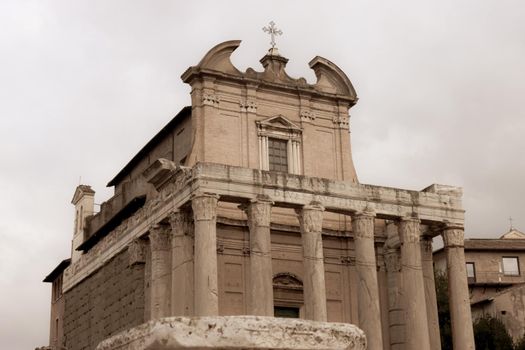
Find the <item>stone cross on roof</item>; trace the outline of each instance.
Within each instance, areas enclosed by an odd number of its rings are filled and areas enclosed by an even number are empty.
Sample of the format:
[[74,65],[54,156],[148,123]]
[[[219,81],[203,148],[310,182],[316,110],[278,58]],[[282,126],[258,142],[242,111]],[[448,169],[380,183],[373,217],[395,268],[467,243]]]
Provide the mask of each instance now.
[[276,45],[275,38],[275,36],[284,34],[283,33],[283,32],[274,25],[276,24],[272,21],[270,21],[269,26],[265,27],[262,28],[264,32],[268,33],[271,37],[271,41],[270,43],[272,47],[272,49],[274,49]]

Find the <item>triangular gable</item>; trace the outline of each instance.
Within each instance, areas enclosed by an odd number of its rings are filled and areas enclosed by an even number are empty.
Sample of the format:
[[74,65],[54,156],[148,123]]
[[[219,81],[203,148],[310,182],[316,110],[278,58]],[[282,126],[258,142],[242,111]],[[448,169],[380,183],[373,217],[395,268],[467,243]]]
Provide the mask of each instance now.
[[264,126],[273,128],[291,130],[295,130],[300,131],[301,129],[300,127],[281,115],[276,115],[278,116],[271,117],[267,119],[259,121],[256,123],[260,126]]
[[515,229],[511,229],[510,231],[500,237],[500,239],[525,239],[525,233],[523,233]]
[[84,195],[89,194],[94,195],[95,193],[95,191],[91,189],[91,187],[87,185],[78,185],[76,189],[73,197],[71,203],[75,205]]

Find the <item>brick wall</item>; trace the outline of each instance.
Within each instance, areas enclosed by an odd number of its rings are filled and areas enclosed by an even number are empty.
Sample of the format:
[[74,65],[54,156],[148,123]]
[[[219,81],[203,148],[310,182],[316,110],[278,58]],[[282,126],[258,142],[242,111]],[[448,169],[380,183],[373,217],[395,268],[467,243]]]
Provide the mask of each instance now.
[[106,338],[123,330],[144,322],[144,264],[135,264],[130,267],[127,250],[116,256],[100,269],[65,294],[64,334],[67,350],[73,350],[94,349],[99,342]]

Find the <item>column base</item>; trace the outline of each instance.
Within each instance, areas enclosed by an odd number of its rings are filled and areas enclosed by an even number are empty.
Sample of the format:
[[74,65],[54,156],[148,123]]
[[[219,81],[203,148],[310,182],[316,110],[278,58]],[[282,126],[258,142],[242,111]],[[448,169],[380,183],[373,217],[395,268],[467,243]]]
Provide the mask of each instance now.
[[248,316],[220,316],[218,317],[173,317],[154,320],[120,333],[103,341],[97,346],[96,350],[130,350],[191,349],[195,350],[212,349],[227,350],[231,349],[298,350],[366,350],[366,340],[363,331],[352,324],[320,322],[296,319]]

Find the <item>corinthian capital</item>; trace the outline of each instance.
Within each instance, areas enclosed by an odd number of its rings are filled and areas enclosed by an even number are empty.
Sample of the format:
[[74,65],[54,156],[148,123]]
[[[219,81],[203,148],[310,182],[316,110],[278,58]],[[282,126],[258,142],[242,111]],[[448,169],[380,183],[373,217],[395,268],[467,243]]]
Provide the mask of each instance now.
[[354,238],[374,238],[374,227],[375,213],[371,210],[366,210],[356,214],[352,216],[352,226]]
[[197,194],[192,199],[192,207],[194,215],[194,220],[200,221],[201,220],[212,220],[216,218],[216,210],[219,196],[215,194]]
[[445,227],[442,233],[445,248],[450,247],[464,247],[464,231],[463,227],[459,226],[454,226],[450,225]]
[[302,233],[318,232],[322,232],[322,227],[323,215],[324,207],[317,203],[313,203],[310,205],[305,205],[302,209],[298,211],[301,230]]
[[177,210],[169,214],[168,218],[169,218],[170,225],[174,236],[193,235],[193,221],[188,211],[181,211]]
[[405,217],[400,220],[399,225],[399,234],[401,243],[419,243],[420,237],[420,220],[416,218],[412,217]]
[[170,235],[171,231],[168,225],[162,225],[158,224],[152,226],[149,231],[149,235],[151,250],[155,251],[162,250],[166,250],[170,249]]
[[265,198],[261,198],[256,200],[251,201],[248,205],[243,205],[241,208],[246,212],[248,220],[248,224],[251,230],[255,227],[269,227],[271,220],[271,213],[273,202],[270,200]]

